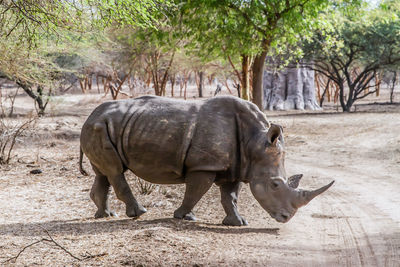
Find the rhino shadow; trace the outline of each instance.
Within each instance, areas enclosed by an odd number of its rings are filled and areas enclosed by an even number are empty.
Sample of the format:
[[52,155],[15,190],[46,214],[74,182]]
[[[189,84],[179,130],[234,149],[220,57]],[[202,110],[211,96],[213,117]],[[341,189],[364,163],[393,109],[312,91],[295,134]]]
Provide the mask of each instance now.
[[143,232],[149,232],[162,228],[178,231],[209,232],[219,234],[240,234],[253,233],[275,235],[279,235],[279,228],[263,228],[241,227],[234,227],[224,226],[220,224],[216,224],[201,222],[191,222],[170,218],[162,218],[150,220],[118,219],[113,218],[107,219],[95,220],[91,218],[85,219],[59,220],[44,222],[23,223],[5,224],[1,225],[0,230],[0,235],[21,236],[46,236],[45,229],[51,234],[59,236],[69,235],[73,236],[90,235],[95,235],[103,233],[110,233],[128,229],[135,231],[139,234]]

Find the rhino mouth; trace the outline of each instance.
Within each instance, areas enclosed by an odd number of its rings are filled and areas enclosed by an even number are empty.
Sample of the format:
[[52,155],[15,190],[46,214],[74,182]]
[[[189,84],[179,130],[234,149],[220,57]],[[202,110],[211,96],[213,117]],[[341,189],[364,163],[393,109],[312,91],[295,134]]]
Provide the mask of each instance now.
[[272,212],[274,213],[270,213],[271,217],[275,219],[276,221],[281,223],[285,223],[289,221],[291,218],[293,216],[288,213],[284,212]]

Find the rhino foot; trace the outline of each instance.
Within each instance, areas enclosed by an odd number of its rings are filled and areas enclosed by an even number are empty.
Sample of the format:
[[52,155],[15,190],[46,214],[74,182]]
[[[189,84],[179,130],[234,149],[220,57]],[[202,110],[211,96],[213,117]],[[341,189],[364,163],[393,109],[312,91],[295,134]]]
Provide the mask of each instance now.
[[190,221],[196,221],[196,218],[193,212],[188,212],[190,213],[182,214],[183,213],[179,212],[179,209],[174,212],[174,218],[187,220]]
[[99,218],[103,218],[111,216],[113,217],[117,217],[117,214],[113,211],[104,210],[102,211],[98,210],[95,214],[95,218],[97,219]]
[[225,225],[230,226],[247,226],[248,224],[248,222],[243,217],[239,216],[226,216],[223,221],[222,223]]
[[126,215],[129,217],[138,217],[147,212],[147,211],[144,207],[139,204],[138,206],[131,208],[128,209],[128,206],[126,210]]

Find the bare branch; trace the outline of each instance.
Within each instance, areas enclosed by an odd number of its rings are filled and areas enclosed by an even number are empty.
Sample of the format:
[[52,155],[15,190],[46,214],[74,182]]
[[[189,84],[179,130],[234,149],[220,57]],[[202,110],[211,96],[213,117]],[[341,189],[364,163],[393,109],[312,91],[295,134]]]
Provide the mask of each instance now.
[[242,78],[241,80],[241,76],[239,72],[235,66],[234,65],[232,61],[230,56],[228,55],[227,57],[230,64],[239,80],[241,83]]
[[10,258],[2,262],[3,264],[9,262],[13,260],[16,261],[21,254],[28,248],[34,245],[42,242],[48,240],[43,238],[43,239],[36,241],[26,246],[21,250],[19,252],[16,256]]
[[84,260],[103,256],[107,254],[105,253],[98,254],[96,255],[92,255],[88,252],[81,258],[78,257],[74,255],[69,251],[65,248],[55,241],[48,231],[48,230],[43,227],[40,226],[49,238],[43,238],[28,245],[22,248],[17,255],[6,260],[0,263],[4,264],[8,262],[13,261],[15,262],[18,258],[26,249],[35,245],[44,242],[51,243],[55,245],[61,249],[73,258],[79,261],[83,261]]
[[[372,94],[376,93],[377,90],[375,90],[377,89],[373,90],[367,93],[362,96],[358,97],[358,96],[353,99],[356,100],[362,99]],[[375,87],[373,86],[372,86],[370,87]]]
[[32,119],[27,121],[20,126],[15,132],[12,137],[12,139],[8,152],[6,160],[7,165],[8,164],[11,157],[11,151],[12,151],[14,146],[16,142],[16,139],[25,128],[28,125],[35,120],[36,120],[36,118],[32,118]]

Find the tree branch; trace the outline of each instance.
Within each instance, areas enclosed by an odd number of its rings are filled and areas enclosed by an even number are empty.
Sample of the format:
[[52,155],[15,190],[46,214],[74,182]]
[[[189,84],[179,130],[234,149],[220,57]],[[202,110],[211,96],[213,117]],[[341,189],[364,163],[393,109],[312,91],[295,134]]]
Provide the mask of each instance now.
[[253,28],[257,31],[265,36],[266,34],[267,36],[267,31],[263,29],[253,22],[253,21],[246,12],[242,11],[239,7],[229,2],[228,7],[238,12]]
[[[377,90],[375,90],[377,89],[373,90],[367,93],[362,96],[358,97],[357,95],[354,99],[354,101],[357,100],[362,99],[372,94],[376,93]],[[369,87],[373,87],[375,86],[371,86]]]
[[230,56],[228,55],[227,57],[229,62],[233,69],[240,82],[242,83],[242,81],[241,76],[239,72],[234,65],[232,61]]
[[81,261],[92,258],[99,257],[106,255],[106,253],[99,254],[95,255],[91,255],[90,253],[86,252],[86,256],[85,254],[82,259],[74,255],[69,251],[65,248],[55,241],[48,231],[48,230],[43,227],[40,226],[49,238],[43,238],[28,245],[22,248],[17,255],[6,260],[0,263],[4,264],[8,262],[13,261],[15,262],[22,253],[28,248],[35,245],[43,242],[52,243],[61,249],[73,258],[79,261]]

